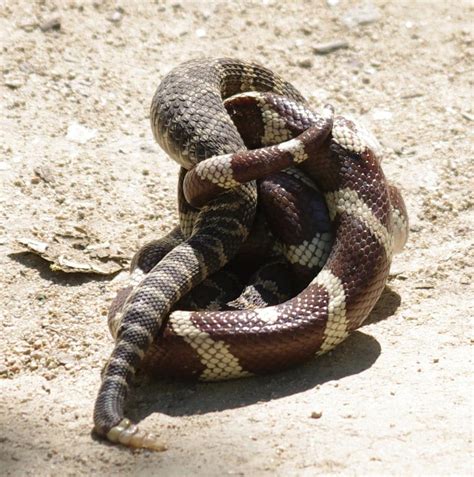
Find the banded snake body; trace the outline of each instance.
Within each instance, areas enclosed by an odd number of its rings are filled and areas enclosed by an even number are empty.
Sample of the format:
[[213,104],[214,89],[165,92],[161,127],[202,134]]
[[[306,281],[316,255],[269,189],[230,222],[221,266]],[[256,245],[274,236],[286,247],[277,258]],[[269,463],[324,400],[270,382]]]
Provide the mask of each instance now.
[[[117,342],[104,370],[94,412],[95,432],[129,447],[161,449],[155,438],[125,418],[123,409],[129,381],[139,366],[157,376],[175,376],[204,380],[221,380],[279,370],[329,351],[363,323],[380,296],[387,280],[393,253],[401,250],[407,238],[408,223],[405,206],[398,190],[386,181],[377,156],[377,143],[365,129],[326,106],[319,112],[311,111],[302,95],[289,83],[262,66],[228,58],[190,60],[170,72],[159,85],[151,105],[151,125],[156,140],[166,152],[181,165],[178,198],[180,224],[165,237],[142,247],[133,259],[129,285],[119,292],[109,312],[109,327]],[[293,273],[294,286],[282,291],[273,288],[273,278]],[[245,284],[235,292],[235,272],[244,261],[255,265],[244,273]],[[212,299],[202,303],[203,290],[211,291]]]

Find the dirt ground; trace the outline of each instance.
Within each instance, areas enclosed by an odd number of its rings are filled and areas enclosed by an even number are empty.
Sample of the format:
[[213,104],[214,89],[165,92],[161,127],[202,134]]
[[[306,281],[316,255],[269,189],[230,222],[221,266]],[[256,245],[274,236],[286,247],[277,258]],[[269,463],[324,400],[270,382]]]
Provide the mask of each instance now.
[[[320,474],[355,475],[473,475],[472,428],[473,193],[472,134],[474,112],[472,99],[473,3],[466,1],[291,1],[140,1],[0,0],[0,285],[0,475],[184,475],[309,476]],[[386,291],[366,324],[333,352],[300,368],[270,376],[218,384],[138,383],[130,400],[129,415],[168,444],[166,453],[132,452],[100,442],[91,436],[93,406],[102,367],[113,346],[104,317],[120,281],[112,272],[126,269],[130,258],[139,245],[168,231],[176,220],[175,188],[177,167],[154,143],[149,124],[149,103],[162,76],[181,61],[199,56],[231,56],[261,62],[293,81],[316,106],[327,100],[339,111],[361,116],[383,144],[385,174],[402,186],[411,218],[410,239],[404,253],[395,257]],[[53,263],[32,253],[20,253],[28,245]]]

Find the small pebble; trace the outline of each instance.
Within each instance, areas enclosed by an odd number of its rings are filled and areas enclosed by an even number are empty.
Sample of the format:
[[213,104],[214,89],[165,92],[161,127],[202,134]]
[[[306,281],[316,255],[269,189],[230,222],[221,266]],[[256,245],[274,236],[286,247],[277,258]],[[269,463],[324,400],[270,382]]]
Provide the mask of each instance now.
[[304,58],[306,59],[299,60],[297,64],[298,64],[299,67],[306,68],[311,68],[313,64],[312,60],[308,58]]
[[50,167],[46,166],[39,166],[35,168],[34,167],[34,172],[37,177],[48,183],[52,183],[54,182],[54,178],[53,173]]
[[345,49],[349,47],[349,43],[345,40],[336,40],[330,42],[322,43],[318,44],[313,47],[315,54],[323,55],[328,54],[337,50],[341,49]]
[[425,95],[421,92],[415,91],[414,92],[408,93],[404,95],[401,96],[402,99],[412,99],[422,97]]
[[88,128],[83,126],[76,122],[72,122],[68,128],[66,137],[69,141],[81,144],[84,144],[96,136],[98,130]]
[[433,289],[435,288],[435,284],[433,281],[425,280],[420,280],[418,283],[414,284],[414,288],[417,289]]
[[310,416],[313,419],[318,419],[322,417],[322,411],[313,411]]
[[46,32],[51,30],[55,30],[57,31],[61,29],[61,19],[59,16],[55,16],[41,23],[40,22],[39,28],[40,26],[41,31]]
[[379,21],[381,17],[379,10],[375,6],[370,4],[366,4],[351,9],[342,17],[342,21],[347,27],[352,29],[356,27],[370,24]]
[[24,85],[24,79],[20,76],[13,74],[6,74],[4,78],[5,85],[12,89],[16,89],[19,88]]
[[114,12],[107,16],[107,20],[113,23],[118,23],[122,20],[123,16],[122,12],[119,10],[115,10]]
[[23,18],[17,25],[19,28],[27,32],[31,32],[38,26],[38,22],[33,18]]
[[39,349],[43,347],[44,345],[43,341],[40,339],[36,340],[33,344],[33,346],[35,349]]

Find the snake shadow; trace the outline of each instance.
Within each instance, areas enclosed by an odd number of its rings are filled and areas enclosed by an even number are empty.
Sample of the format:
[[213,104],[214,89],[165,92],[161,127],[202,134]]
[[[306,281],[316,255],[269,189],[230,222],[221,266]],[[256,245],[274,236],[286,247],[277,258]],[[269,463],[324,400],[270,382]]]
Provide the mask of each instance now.
[[[260,402],[264,402],[300,393],[330,381],[336,381],[347,376],[358,374],[368,369],[374,364],[381,352],[381,346],[375,338],[360,331],[355,331],[343,343],[327,354],[297,367],[271,375],[254,377],[218,383],[196,383],[169,381],[152,381],[142,377],[131,387],[131,393],[126,412],[136,422],[143,420],[150,414],[161,413],[171,416],[183,416],[203,414],[248,406]],[[401,302],[400,296],[389,288],[386,287],[380,299],[364,325],[376,323],[393,315]]]

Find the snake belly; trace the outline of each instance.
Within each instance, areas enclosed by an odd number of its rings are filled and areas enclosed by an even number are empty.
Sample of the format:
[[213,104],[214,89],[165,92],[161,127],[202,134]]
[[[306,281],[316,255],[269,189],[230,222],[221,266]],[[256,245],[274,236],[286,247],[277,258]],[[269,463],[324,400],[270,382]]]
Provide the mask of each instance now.
[[[295,162],[323,193],[328,207],[334,236],[334,243],[324,267],[302,292],[283,303],[259,309],[228,311],[174,311],[168,315],[181,297],[231,260],[248,237],[255,215],[257,198],[255,181],[233,184],[227,191],[214,197],[197,210],[180,197],[180,228],[170,240],[170,250],[154,258],[158,262],[126,297],[118,320],[114,321],[115,347],[105,371],[94,414],[95,430],[110,440],[134,447],[153,447],[152,439],[124,418],[123,407],[129,380],[139,365],[153,374],[178,376],[202,380],[219,380],[264,373],[288,367],[328,351],[342,341],[365,320],[381,294],[386,282],[394,249],[394,221],[406,231],[406,213],[400,194],[387,183],[371,142],[352,121],[337,116],[325,140],[313,142],[309,132],[304,132],[280,146],[281,155],[290,154]],[[305,105],[305,101],[293,87],[265,68],[233,59],[209,59],[187,62],[166,75],[154,97],[151,110],[151,123],[155,137],[164,150],[181,165],[183,182],[187,170],[215,156],[230,157],[245,154],[245,145],[222,103],[226,98],[245,91],[269,91]],[[216,186],[226,186],[226,180],[218,180]]]

